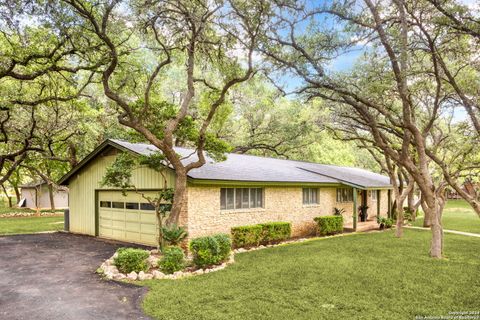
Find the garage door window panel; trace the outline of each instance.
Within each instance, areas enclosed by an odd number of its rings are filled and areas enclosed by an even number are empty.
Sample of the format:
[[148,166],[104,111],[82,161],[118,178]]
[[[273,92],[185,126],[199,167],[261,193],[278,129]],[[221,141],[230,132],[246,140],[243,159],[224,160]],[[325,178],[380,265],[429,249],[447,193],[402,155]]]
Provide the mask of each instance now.
[[111,208],[112,204],[111,201],[100,201],[100,207],[105,208]]
[[140,203],[140,208],[141,210],[150,211],[155,211],[155,207],[152,204],[148,203]]
[[124,209],[125,207],[125,203],[123,202],[112,202],[112,208],[117,209]]
[[139,204],[134,202],[127,202],[125,206],[127,208],[125,209],[132,210],[138,210],[139,208]]

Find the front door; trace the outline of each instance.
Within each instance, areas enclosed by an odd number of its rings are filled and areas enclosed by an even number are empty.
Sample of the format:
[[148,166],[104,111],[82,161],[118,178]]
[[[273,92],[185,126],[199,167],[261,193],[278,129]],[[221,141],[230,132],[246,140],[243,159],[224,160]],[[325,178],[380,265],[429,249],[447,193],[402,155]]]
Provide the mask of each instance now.
[[360,193],[361,191],[360,197],[361,201],[359,209],[359,220],[362,222],[366,221],[368,217],[367,200],[367,190],[361,190]]

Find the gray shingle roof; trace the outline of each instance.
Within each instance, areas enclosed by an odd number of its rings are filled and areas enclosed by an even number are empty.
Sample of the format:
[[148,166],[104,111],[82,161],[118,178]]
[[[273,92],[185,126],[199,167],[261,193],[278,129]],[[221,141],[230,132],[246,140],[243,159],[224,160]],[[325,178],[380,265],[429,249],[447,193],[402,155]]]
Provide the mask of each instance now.
[[[220,162],[216,162],[207,156],[207,163],[200,168],[194,169],[189,172],[189,177],[194,179],[240,181],[247,182],[283,182],[341,184],[353,185],[364,188],[387,188],[391,186],[390,181],[388,177],[358,168],[346,167],[313,163],[255,156],[236,154],[227,154],[227,160]],[[136,153],[144,155],[148,155],[159,150],[152,145],[141,143],[131,143],[120,140],[112,140],[110,141]],[[192,149],[181,148],[177,147],[176,152],[182,156],[185,164],[198,159]]]

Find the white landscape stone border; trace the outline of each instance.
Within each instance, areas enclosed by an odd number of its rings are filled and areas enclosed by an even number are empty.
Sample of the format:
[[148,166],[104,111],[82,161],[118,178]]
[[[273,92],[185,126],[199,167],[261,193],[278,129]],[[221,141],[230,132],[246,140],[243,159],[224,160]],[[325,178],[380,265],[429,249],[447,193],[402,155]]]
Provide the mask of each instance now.
[[141,271],[138,273],[134,271],[128,274],[121,273],[114,264],[114,260],[118,254],[116,253],[110,258],[105,261],[100,267],[99,273],[109,280],[128,280],[133,281],[138,280],[140,281],[154,279],[177,279],[209,273],[221,270],[234,263],[234,252],[232,251],[228,260],[220,265],[214,266],[210,268],[199,269],[190,271],[186,270],[182,271],[178,271],[172,274],[165,274],[159,270],[158,266],[161,256],[157,250],[151,250],[150,255],[147,259],[147,261],[149,268],[147,272]]
[[8,213],[4,213],[0,214],[0,218],[4,218],[21,217],[41,216],[63,216],[64,214],[65,213],[59,212],[53,212],[55,213],[49,212],[40,212],[38,215],[37,212],[10,212]]

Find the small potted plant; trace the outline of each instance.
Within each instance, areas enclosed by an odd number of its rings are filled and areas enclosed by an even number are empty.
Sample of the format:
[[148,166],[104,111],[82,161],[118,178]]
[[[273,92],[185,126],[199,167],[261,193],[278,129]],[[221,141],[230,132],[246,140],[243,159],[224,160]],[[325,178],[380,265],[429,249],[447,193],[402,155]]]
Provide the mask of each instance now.
[[385,228],[385,222],[386,218],[378,216],[377,218],[377,222],[379,225],[379,229],[382,230]]
[[367,211],[369,207],[366,205],[362,205],[359,207],[360,215],[360,220],[361,222],[365,222],[366,221],[368,216],[368,212]]
[[391,228],[393,225],[393,219],[389,218],[381,217],[377,217],[377,222],[379,225],[379,229],[382,230],[386,228]]

